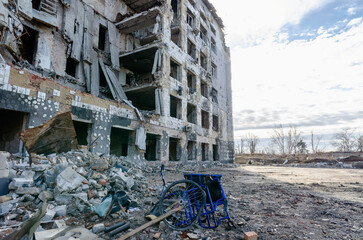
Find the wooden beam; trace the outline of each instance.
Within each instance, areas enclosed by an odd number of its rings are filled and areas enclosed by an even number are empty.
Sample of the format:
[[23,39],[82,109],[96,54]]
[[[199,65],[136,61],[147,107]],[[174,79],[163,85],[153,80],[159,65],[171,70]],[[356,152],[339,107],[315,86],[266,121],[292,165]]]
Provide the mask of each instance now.
[[117,239],[120,240],[124,240],[147,228],[157,223],[175,213],[183,209],[183,206],[179,206],[179,207],[168,212],[145,224],[139,227],[124,235]]

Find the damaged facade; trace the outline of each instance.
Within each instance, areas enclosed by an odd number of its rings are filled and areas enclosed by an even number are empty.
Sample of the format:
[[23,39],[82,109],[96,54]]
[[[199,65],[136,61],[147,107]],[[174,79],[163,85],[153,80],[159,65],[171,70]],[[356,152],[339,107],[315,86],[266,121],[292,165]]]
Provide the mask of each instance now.
[[108,153],[147,161],[213,161],[234,162],[230,61],[229,49],[225,46],[222,20],[218,17],[214,8],[207,0],[107,0],[103,1],[91,0],[0,0],[0,150],[24,154],[24,147],[18,135],[22,130],[43,124],[59,113],[71,111],[79,145],[92,145],[91,151],[98,153]]

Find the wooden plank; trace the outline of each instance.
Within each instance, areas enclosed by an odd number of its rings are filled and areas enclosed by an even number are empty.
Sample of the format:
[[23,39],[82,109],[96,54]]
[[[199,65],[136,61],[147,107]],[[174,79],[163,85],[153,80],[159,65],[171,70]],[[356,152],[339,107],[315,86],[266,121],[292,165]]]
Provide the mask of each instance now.
[[120,67],[119,58],[120,49],[119,49],[117,36],[116,29],[115,25],[109,21],[108,22],[108,28],[110,49],[111,60],[112,66],[113,69],[119,71]]
[[117,239],[119,240],[124,240],[147,228],[159,222],[177,212],[183,209],[183,206],[179,206],[179,207],[168,212],[147,223],[133,230],[125,235],[124,235]]

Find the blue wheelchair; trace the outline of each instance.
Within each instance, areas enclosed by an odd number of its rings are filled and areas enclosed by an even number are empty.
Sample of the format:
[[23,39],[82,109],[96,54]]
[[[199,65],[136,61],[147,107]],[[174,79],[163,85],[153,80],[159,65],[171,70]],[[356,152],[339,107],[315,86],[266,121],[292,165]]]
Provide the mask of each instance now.
[[163,190],[159,202],[159,207],[160,215],[164,214],[174,209],[181,207],[181,209],[163,220],[166,225],[172,229],[182,231],[189,229],[194,224],[198,221],[201,227],[210,229],[218,227],[222,220],[228,219],[228,227],[234,227],[234,225],[230,218],[227,207],[228,205],[225,193],[220,182],[222,175],[206,174],[196,174],[184,173],[184,180],[175,181],[165,188],[165,182],[163,172],[165,166],[161,166],[161,174],[163,182]]

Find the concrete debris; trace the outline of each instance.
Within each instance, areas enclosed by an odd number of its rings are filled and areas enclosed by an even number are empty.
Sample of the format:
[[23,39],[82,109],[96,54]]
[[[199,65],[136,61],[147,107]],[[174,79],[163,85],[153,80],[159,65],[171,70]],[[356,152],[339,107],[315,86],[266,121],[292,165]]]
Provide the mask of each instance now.
[[79,174],[70,167],[68,167],[64,170],[57,176],[56,181],[57,186],[55,190],[55,191],[60,193],[72,191],[79,187],[83,181],[87,180]]
[[92,232],[96,234],[101,232],[104,231],[105,227],[105,226],[102,222],[101,224],[97,224],[92,227]]
[[56,116],[43,125],[33,128],[28,129],[21,132],[21,138],[28,152],[29,153],[48,154],[55,153],[66,152],[72,149],[77,149],[77,144],[76,133],[73,125],[72,118],[70,112],[66,112]]

